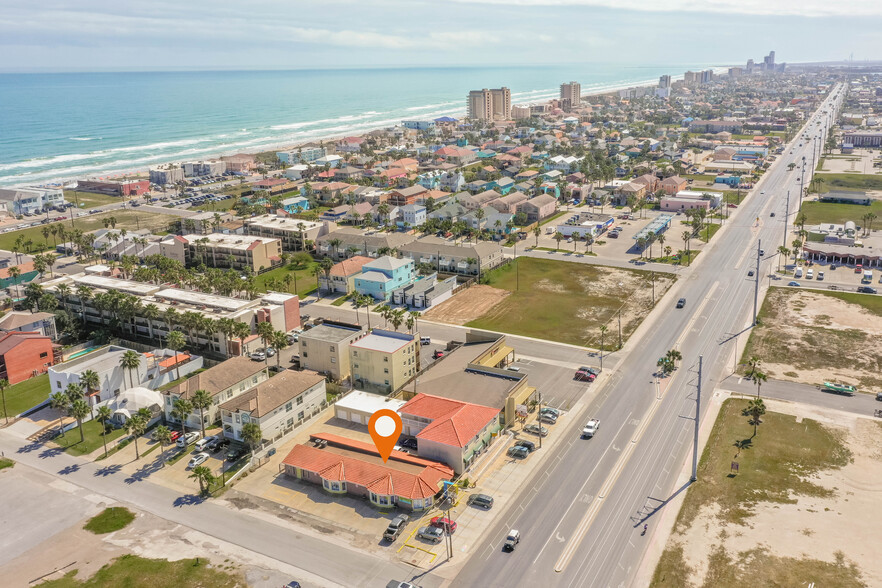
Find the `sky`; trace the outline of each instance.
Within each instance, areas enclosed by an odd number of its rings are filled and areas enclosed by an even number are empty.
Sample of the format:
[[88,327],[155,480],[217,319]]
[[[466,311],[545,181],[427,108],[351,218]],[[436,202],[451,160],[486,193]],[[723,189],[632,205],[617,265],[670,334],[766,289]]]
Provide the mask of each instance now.
[[882,59],[882,0],[285,0],[74,0],[0,0],[0,71],[79,71],[201,69],[272,69],[468,65],[560,64],[586,62],[661,65],[695,64],[736,65],[774,49],[778,63],[816,61]]

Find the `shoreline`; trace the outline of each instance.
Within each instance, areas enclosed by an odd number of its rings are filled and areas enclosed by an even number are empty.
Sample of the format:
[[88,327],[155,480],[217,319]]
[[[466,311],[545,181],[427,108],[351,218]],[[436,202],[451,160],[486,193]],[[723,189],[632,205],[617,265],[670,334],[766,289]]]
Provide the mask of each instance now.
[[[252,148],[245,146],[208,152],[197,156],[161,160],[143,167],[111,167],[85,174],[58,175],[38,182],[18,182],[11,184],[0,184],[2,188],[19,188],[29,186],[59,186],[64,187],[81,179],[113,179],[136,176],[146,176],[149,168],[176,163],[188,160],[209,160],[242,153],[252,155],[267,152],[289,150],[311,144],[334,142],[339,139],[351,136],[363,137],[372,132],[400,124],[402,120],[407,120],[406,115],[389,124],[372,123],[364,128],[350,129],[324,134],[301,141],[273,143],[271,141]],[[581,94],[583,98],[612,94],[624,89],[652,87],[657,84],[657,80],[643,80],[624,84],[611,84],[584,90]],[[413,119],[436,118],[443,116],[455,116],[462,119],[466,109],[462,107],[438,110],[425,115],[420,115],[420,110],[431,109],[432,105],[426,106],[410,107],[414,113]],[[546,104],[557,98],[544,97],[536,100],[527,99],[521,100],[517,104],[536,102],[542,104]],[[301,123],[291,123],[292,128],[305,127],[321,121],[310,121]],[[683,80],[684,74],[672,75],[672,82]],[[545,93],[553,90],[530,90],[523,93]],[[715,72],[724,71],[726,67],[713,67]],[[338,118],[357,116],[350,114]],[[132,150],[132,147],[124,147],[120,149]]]

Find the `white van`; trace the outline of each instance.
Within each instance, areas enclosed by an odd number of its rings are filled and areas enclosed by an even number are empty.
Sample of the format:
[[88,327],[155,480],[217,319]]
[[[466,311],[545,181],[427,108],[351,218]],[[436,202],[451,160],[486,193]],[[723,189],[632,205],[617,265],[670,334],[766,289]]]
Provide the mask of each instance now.
[[813,279],[813,271],[812,269],[808,269],[806,273],[806,279]]
[[430,345],[431,343],[431,338],[429,337],[420,337],[420,341],[421,345]]
[[801,278],[803,274],[803,270],[801,267],[797,267],[794,273],[794,278]]

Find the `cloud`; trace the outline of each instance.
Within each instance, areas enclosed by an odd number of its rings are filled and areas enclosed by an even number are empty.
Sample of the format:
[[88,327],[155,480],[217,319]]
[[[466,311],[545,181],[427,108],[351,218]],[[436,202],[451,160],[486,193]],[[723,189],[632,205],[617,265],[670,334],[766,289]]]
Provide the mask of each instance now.
[[576,7],[605,8],[628,11],[650,12],[707,13],[738,14],[745,16],[788,16],[821,17],[841,16],[846,17],[871,16],[882,16],[882,3],[878,0],[851,0],[847,1],[815,0],[446,0],[450,3],[461,4],[480,4],[503,5],[511,7]]

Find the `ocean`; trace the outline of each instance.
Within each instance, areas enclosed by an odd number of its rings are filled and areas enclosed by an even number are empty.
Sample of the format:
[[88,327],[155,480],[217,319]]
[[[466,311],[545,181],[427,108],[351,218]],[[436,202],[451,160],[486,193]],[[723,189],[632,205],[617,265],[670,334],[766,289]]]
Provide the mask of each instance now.
[[655,82],[661,74],[681,75],[688,66],[609,66],[588,64],[579,66],[479,67],[233,71],[0,74],[0,186],[36,184],[143,169],[159,163],[265,150],[321,138],[354,134],[408,120],[464,115],[466,94],[474,88],[509,86],[513,104],[556,98],[560,83],[572,80],[580,81],[583,93]]

